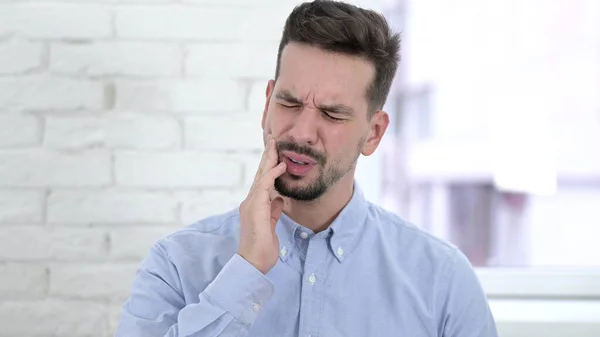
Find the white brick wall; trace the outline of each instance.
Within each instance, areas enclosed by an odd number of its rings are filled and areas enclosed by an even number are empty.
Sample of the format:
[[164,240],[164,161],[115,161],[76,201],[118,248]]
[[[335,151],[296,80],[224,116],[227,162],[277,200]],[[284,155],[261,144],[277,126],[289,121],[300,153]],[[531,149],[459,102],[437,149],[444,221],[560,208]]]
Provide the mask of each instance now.
[[116,108],[146,111],[163,111],[197,113],[225,113],[238,112],[244,109],[245,97],[245,83],[236,82],[232,79],[214,79],[192,80],[187,79],[183,80],[128,81],[117,81],[116,86]]
[[[187,49],[187,53],[185,67],[187,74],[195,76],[209,76],[215,78],[236,78],[263,79],[267,80],[274,76],[275,70],[273,66],[276,62],[278,47],[278,43],[254,43],[250,42],[242,43],[233,43],[220,43],[190,44]],[[228,67],[215,67],[216,64],[226,64]],[[266,81],[261,81],[261,83],[266,83]]]
[[[125,112],[117,114],[107,114],[103,116],[82,116],[74,117],[54,116],[46,118],[44,146],[48,148],[61,149],[83,149],[93,147],[108,147],[114,149],[135,149],[176,150],[180,145],[182,139],[180,123],[177,117],[168,115],[151,115]],[[5,139],[4,143],[11,143],[10,139]],[[24,135],[21,143],[27,142]],[[22,123],[33,121],[18,120]],[[0,138],[0,144],[4,138]]]
[[137,264],[133,263],[115,263],[106,264],[85,264],[81,263],[73,264],[55,264],[51,265],[49,294],[52,296],[87,299],[126,299],[131,286],[121,280],[126,279],[131,279],[135,274]]
[[[126,297],[137,266],[155,240],[204,217],[234,208],[245,196],[260,157],[262,145],[260,125],[266,81],[274,75],[277,48],[283,22],[297,0],[32,0],[28,1],[0,1],[0,336],[111,336],[118,321],[121,305]],[[366,6],[376,0],[354,1]]]
[[41,129],[39,124],[40,120],[34,116],[19,114],[6,114],[4,115],[0,115],[0,148],[12,148],[17,147],[24,148],[39,145],[40,141]]
[[75,79],[55,76],[45,73],[42,75],[34,75],[12,76],[0,77],[0,109],[11,108],[25,110],[82,109],[102,109],[104,106],[104,86],[102,82],[85,79]]
[[11,34],[38,39],[82,39],[105,38],[112,35],[111,20],[111,7],[92,4],[70,4],[29,2],[27,3],[3,3],[0,7],[0,35]]
[[31,42],[20,39],[13,39],[0,45],[0,74],[17,74],[32,70],[40,66],[42,62],[42,55],[43,47],[41,43],[37,42]]
[[[244,113],[240,114],[219,115],[202,117],[190,117],[184,119],[185,128],[184,132],[185,136],[184,143],[187,148],[191,149],[208,150],[212,149],[221,150],[260,150],[263,146],[263,138],[262,133],[256,131],[258,120],[260,124],[261,114],[254,114]],[[241,138],[245,141],[240,142]]]
[[14,189],[15,190],[5,189],[0,190],[0,224],[15,223],[38,223],[42,222],[44,196],[42,192],[38,191],[34,191]]
[[89,228],[85,229],[79,228],[41,228],[33,226],[11,226],[2,229],[2,235],[0,238],[0,259],[11,261],[49,261],[56,260],[65,261],[90,260],[99,261],[104,259],[107,255],[107,234],[102,230],[94,228]]
[[0,283],[0,298],[2,301],[7,300],[25,300],[40,299],[44,298],[47,292],[48,278],[48,269],[42,264],[10,263],[0,265],[0,275],[3,275],[3,279]]
[[165,192],[159,192],[116,190],[71,190],[67,191],[57,190],[50,193],[47,204],[47,222],[51,224],[106,224],[139,222],[148,224],[155,223],[172,223],[177,221],[177,200]]
[[182,69],[182,49],[176,44],[163,44],[136,42],[100,42],[88,44],[52,44],[50,50],[50,70],[57,73],[72,74],[80,74],[96,76],[105,75],[159,76],[174,76],[179,75]]
[[0,302],[0,324],[3,336],[110,336],[108,329],[107,305],[101,301],[95,300],[49,299],[36,301],[22,301],[12,300]]

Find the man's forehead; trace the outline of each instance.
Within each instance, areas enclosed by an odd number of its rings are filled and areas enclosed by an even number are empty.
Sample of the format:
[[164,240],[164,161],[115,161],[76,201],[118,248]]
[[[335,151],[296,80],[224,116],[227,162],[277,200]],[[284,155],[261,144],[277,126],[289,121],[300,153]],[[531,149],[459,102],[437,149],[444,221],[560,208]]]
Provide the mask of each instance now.
[[366,94],[374,74],[374,67],[367,61],[357,56],[347,55],[325,51],[319,48],[295,43],[285,46],[281,59],[278,79],[275,90],[285,90],[301,99],[308,99],[312,94],[318,99],[355,101],[366,98]]

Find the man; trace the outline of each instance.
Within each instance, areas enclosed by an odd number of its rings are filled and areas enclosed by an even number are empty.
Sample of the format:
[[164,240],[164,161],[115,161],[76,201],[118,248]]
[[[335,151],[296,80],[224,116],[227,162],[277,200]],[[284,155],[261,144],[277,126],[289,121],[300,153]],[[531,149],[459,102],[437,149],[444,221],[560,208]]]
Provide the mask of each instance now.
[[130,299],[125,304],[116,336],[213,336],[318,337],[413,336],[484,337],[496,336],[495,325],[484,294],[470,264],[456,248],[421,231],[411,224],[365,200],[353,179],[358,155],[371,155],[377,148],[389,123],[388,115],[382,109],[398,64],[399,36],[391,32],[384,18],[374,12],[339,2],[316,1],[297,6],[287,19],[279,49],[275,80],[268,81],[262,125],[265,143],[265,150],[251,190],[238,209],[202,220],[157,242],[141,265],[133,283]]

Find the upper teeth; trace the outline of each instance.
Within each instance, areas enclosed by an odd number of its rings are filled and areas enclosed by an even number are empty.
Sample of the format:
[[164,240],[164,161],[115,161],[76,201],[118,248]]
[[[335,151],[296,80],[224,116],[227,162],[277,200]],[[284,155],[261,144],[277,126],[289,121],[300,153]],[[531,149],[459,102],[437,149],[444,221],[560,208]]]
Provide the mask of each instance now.
[[306,163],[299,161],[293,160],[295,159],[290,158],[291,161],[298,164],[306,164]]

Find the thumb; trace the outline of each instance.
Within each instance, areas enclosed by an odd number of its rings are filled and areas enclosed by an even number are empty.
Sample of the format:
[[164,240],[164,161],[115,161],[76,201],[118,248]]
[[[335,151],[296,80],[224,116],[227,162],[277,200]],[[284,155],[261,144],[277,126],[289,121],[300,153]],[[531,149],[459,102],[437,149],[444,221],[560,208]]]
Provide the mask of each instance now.
[[283,207],[284,203],[282,198],[280,197],[275,197],[271,202],[271,210],[270,214],[271,226],[272,230],[275,230],[275,226],[281,215],[283,210]]

